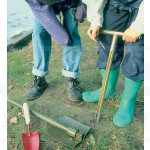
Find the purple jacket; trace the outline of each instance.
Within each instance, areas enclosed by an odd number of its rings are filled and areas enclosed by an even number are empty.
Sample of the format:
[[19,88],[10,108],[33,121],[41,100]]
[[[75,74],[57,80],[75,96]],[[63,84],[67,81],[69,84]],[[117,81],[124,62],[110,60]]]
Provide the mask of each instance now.
[[[71,40],[68,33],[64,27],[58,20],[56,17],[56,15],[52,6],[48,5],[44,5],[38,0],[26,0],[26,1],[30,7],[36,18],[40,23],[47,31],[53,38],[56,42],[64,46],[72,45],[71,44]],[[82,19],[80,22],[83,22],[84,18],[82,17],[80,17],[79,12],[77,18]],[[85,14],[84,15],[85,17]]]
[[55,13],[53,9],[50,5],[44,5],[37,0],[26,0],[26,1],[29,5],[36,18],[47,31],[53,38],[55,41],[64,46],[70,45],[71,43],[71,39],[70,39],[69,35],[66,30],[63,26],[58,20],[56,17]]

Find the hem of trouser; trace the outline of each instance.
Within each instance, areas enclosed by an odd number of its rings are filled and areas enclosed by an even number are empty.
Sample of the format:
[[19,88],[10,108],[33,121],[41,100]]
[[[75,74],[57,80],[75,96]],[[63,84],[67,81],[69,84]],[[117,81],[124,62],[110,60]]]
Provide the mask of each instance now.
[[[117,63],[116,64],[111,66],[111,70],[113,70],[117,68],[120,64],[120,63],[121,62]],[[106,69],[106,67],[102,66],[100,66],[96,64],[96,67],[99,69]]]
[[144,81],[144,73],[142,74],[140,74],[134,77],[133,76],[129,76],[122,70],[123,73],[125,77],[136,82],[143,81]]
[[63,69],[62,74],[63,76],[67,77],[78,78],[80,76],[80,72],[72,72],[64,70]]
[[46,76],[47,74],[48,76],[49,71],[45,71],[45,72],[39,70],[33,67],[32,69],[32,73],[37,76],[42,77]]

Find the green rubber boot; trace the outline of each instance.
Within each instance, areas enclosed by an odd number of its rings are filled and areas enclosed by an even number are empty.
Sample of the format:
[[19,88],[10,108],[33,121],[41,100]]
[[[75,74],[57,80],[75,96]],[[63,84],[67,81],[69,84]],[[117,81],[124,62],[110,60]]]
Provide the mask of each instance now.
[[136,99],[137,94],[142,82],[143,81],[136,82],[132,80],[125,77],[124,82],[124,89],[120,104],[120,106],[117,112],[116,113],[113,118],[113,122],[116,126],[120,127],[124,127],[130,124],[132,121],[134,110]]
[[[110,72],[109,78],[106,91],[105,95],[105,99],[111,98],[115,97],[115,93],[117,82],[119,75],[120,66],[118,66],[118,67]],[[87,102],[98,102],[99,100],[100,95],[101,91],[101,88],[95,91],[83,92],[82,95],[82,99]],[[102,77],[102,79],[104,79],[105,71],[105,69],[100,69],[100,73]]]

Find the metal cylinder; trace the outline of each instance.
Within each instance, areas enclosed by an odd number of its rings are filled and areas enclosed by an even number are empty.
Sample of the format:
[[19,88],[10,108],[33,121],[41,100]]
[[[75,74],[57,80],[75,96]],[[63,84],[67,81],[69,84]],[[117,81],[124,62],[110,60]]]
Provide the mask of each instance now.
[[[30,109],[31,114],[32,114],[37,117],[51,125],[62,130],[66,131],[68,135],[70,135],[72,137],[76,138],[77,140],[81,140],[82,142],[81,137],[83,137],[84,133],[78,131],[78,129],[75,129],[71,127],[69,127],[61,123],[54,119],[47,116],[36,111],[32,109]],[[16,102],[16,101],[9,98],[7,98],[7,101],[21,108],[23,108],[22,104],[18,102]]]

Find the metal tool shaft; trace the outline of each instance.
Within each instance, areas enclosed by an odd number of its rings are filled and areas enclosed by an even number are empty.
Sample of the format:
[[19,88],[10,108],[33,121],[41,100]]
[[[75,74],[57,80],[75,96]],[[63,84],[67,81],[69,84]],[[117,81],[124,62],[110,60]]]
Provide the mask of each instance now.
[[102,105],[105,95],[108,81],[111,68],[113,58],[116,46],[118,36],[122,36],[124,34],[120,32],[111,31],[103,30],[99,32],[102,34],[113,35],[112,43],[111,46],[108,58],[106,69],[104,78],[102,86],[101,93],[98,104],[96,118],[98,123],[100,121],[100,117],[102,106]]
[[123,36],[123,32],[112,31],[108,30],[100,30],[100,34],[113,35],[111,36],[115,35],[118,36]]
[[[31,114],[32,114],[37,117],[51,125],[62,130],[66,131],[69,136],[70,134],[70,136],[75,138],[80,141],[82,141],[83,135],[84,134],[78,131],[78,130],[64,125],[56,120],[45,115],[40,113],[41,112],[38,112],[32,109],[30,109]],[[23,108],[22,104],[18,102],[16,102],[16,101],[9,98],[7,98],[7,101],[21,108]]]

